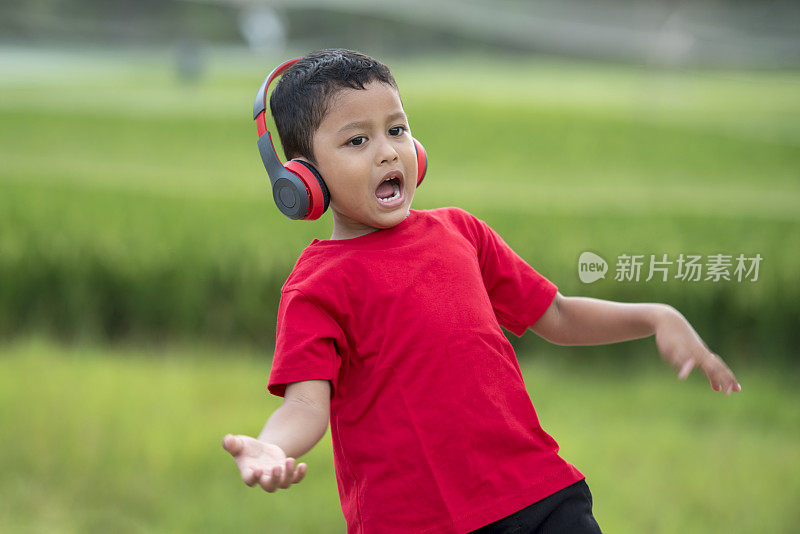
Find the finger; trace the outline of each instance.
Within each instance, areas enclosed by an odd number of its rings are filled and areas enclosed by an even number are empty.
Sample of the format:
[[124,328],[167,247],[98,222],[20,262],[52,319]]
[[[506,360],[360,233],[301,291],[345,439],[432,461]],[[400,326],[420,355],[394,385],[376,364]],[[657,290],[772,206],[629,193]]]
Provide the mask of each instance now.
[[711,371],[707,370],[706,375],[709,381],[710,387],[711,385],[712,390],[717,391],[719,390],[719,385],[714,373]]
[[301,464],[298,464],[297,471],[293,483],[299,483],[304,477],[306,473],[307,469],[307,464],[303,463],[299,463]]
[[285,466],[280,482],[279,487],[283,489],[287,489],[291,485],[294,475],[295,459],[290,457],[286,459]]
[[688,376],[696,364],[694,359],[691,358],[685,362],[681,368],[678,374],[678,380],[685,380]]
[[712,390],[719,392],[724,393],[727,386],[726,381],[718,374],[713,376],[710,380],[712,385]]
[[732,392],[737,392],[741,391],[741,387],[736,378],[734,374],[728,368],[727,373],[728,377],[727,378],[732,387]]
[[723,375],[723,382],[725,386],[725,391],[726,395],[730,395],[732,392],[737,390],[738,384],[732,372],[728,369],[726,369]]
[[717,392],[722,391],[722,387],[719,381],[712,375],[714,374],[709,374],[708,377],[710,385],[713,391]]
[[709,380],[711,387],[717,392],[721,386],[722,377],[724,366],[718,358],[712,353],[708,353],[701,361],[700,367]]
[[741,386],[732,375],[728,383],[728,387],[730,391],[729,393],[738,392],[742,391],[741,390]]
[[706,373],[712,383],[712,387],[716,391],[724,392],[728,396],[736,387],[738,384],[732,372],[718,355],[712,353],[712,357],[706,369]]
[[261,486],[268,492],[272,493],[276,490],[280,482],[281,477],[282,473],[282,467],[278,465],[272,468],[269,472],[265,473],[270,479],[266,481],[266,485]]
[[224,437],[222,444],[224,449],[228,451],[231,455],[236,456],[241,453],[243,446],[242,442],[234,436],[229,434]]
[[244,481],[247,485],[252,487],[259,479],[262,475],[262,470],[255,468],[245,468],[243,472],[242,477]]
[[269,473],[265,473],[260,477],[259,482],[260,486],[266,491],[271,493],[275,491],[275,479]]

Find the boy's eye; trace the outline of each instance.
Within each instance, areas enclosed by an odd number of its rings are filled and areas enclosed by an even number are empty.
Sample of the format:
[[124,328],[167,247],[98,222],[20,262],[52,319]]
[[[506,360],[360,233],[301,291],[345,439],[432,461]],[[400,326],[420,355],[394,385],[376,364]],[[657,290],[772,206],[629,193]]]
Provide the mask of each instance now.
[[406,129],[402,126],[397,126],[389,129],[389,134],[393,136],[398,136],[402,134],[402,132]]
[[359,146],[364,143],[365,137],[361,136],[360,136],[349,140],[348,143],[349,144],[353,146]]

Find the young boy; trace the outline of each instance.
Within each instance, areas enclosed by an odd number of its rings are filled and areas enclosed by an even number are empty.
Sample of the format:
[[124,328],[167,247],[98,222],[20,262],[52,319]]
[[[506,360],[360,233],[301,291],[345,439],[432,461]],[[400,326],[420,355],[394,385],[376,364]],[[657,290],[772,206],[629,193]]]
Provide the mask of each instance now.
[[415,146],[395,81],[386,65],[359,53],[337,49],[312,52],[287,70],[272,94],[270,105],[286,155],[313,165],[329,189],[334,232],[329,240],[315,240],[303,251],[281,291],[275,353],[267,389],[284,400],[257,437],[226,435],[222,445],[233,456],[247,486],[258,484],[269,493],[303,480],[307,465],[294,463],[323,437],[330,419],[337,482],[348,533],[601,532],[591,513],[591,495],[580,471],[558,455],[558,445],[541,427],[525,387],[516,357],[500,326],[520,337],[528,329],[558,345],[606,344],[654,335],[659,352],[683,380],[696,365],[706,373],[714,391],[741,391],[730,369],[706,346],[681,313],[665,304],[614,302],[561,295],[555,286],[514,253],[487,224],[459,208],[411,210],[418,174]]

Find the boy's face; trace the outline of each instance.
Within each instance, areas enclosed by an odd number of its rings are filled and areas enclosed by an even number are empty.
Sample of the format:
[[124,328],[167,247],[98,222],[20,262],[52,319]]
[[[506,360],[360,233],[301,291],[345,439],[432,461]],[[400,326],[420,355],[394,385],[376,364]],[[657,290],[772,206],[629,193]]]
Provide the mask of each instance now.
[[416,153],[407,120],[397,90],[389,85],[379,82],[370,82],[364,90],[345,88],[334,95],[327,114],[313,137],[312,144],[318,170],[328,186],[331,195],[330,206],[334,219],[333,239],[342,239],[360,236],[378,229],[389,228],[402,222],[409,210],[416,187],[417,171]]

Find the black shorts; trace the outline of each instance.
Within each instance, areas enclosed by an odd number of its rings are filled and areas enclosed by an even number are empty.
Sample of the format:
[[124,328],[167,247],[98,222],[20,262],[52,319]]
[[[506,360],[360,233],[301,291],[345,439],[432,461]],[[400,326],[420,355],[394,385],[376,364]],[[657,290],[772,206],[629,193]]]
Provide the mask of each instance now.
[[592,498],[591,493],[585,480],[581,480],[525,508],[506,517],[471,532],[471,534],[552,534],[560,533],[571,534],[600,534],[601,530],[592,514]]

